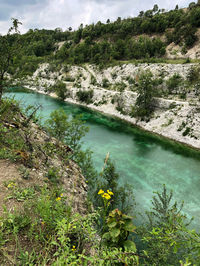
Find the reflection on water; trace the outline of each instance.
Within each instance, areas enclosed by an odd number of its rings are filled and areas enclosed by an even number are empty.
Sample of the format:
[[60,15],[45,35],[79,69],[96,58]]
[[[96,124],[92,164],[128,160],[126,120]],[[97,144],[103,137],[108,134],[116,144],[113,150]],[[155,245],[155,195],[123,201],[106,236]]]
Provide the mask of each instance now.
[[121,183],[125,182],[133,185],[136,201],[140,203],[140,208],[145,209],[150,205],[150,201],[153,192],[161,189],[163,184],[166,184],[167,188],[173,190],[176,200],[180,202],[183,200],[185,201],[185,210],[188,215],[194,216],[197,224],[200,217],[200,195],[199,191],[200,185],[200,158],[199,154],[191,151],[180,145],[173,145],[166,141],[154,137],[140,130],[118,120],[106,117],[98,113],[73,105],[64,103],[58,100],[41,94],[21,92],[8,93],[9,96],[15,96],[16,99],[20,99],[24,105],[33,104],[41,104],[43,108],[39,111],[43,121],[47,119],[52,111],[58,108],[63,108],[69,116],[73,116],[77,114],[82,114],[84,120],[91,129],[84,139],[84,148],[91,148],[94,153],[94,160],[95,166],[98,170],[102,169],[103,160],[108,151],[115,162],[116,167],[121,177]]

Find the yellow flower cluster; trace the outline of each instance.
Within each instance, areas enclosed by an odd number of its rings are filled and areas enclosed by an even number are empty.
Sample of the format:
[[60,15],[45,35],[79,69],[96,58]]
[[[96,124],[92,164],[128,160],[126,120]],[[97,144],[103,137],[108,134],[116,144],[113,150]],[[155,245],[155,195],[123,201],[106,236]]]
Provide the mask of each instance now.
[[63,194],[60,195],[60,196],[56,198],[56,201],[60,201],[63,196]]
[[74,245],[72,248],[72,251],[76,251],[76,247]]
[[56,200],[56,201],[60,201],[61,199],[61,197],[57,197]]
[[7,188],[12,188],[16,186],[17,185],[13,182],[12,182],[8,184]]
[[108,190],[106,191],[108,192],[104,192],[101,188],[98,193],[100,195],[102,196],[100,197],[107,199],[105,200],[109,200],[112,198],[110,197],[114,195],[112,191]]

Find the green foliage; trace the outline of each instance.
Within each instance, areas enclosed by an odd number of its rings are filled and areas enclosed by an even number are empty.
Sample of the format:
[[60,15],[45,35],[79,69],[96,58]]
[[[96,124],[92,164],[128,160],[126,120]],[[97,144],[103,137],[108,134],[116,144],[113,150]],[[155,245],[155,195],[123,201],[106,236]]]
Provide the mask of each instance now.
[[92,90],[79,90],[76,94],[77,97],[80,102],[84,102],[84,103],[88,104],[92,103],[92,99],[94,94],[94,91]]
[[108,232],[104,233],[103,238],[108,246],[121,247],[130,251],[136,252],[136,247],[134,242],[130,240],[128,240],[128,237],[130,232],[134,232],[136,227],[133,225],[132,221],[132,217],[126,215],[117,209],[115,209],[109,213],[106,224]]
[[85,122],[81,120],[81,116],[77,116],[69,120],[67,115],[64,111],[63,109],[59,109],[52,112],[50,116],[50,119],[46,121],[46,129],[49,133],[52,136],[63,142],[69,146],[73,151],[72,159],[73,157],[74,159],[79,152],[81,147],[81,138],[88,132],[89,128],[84,125]]
[[200,77],[200,68],[198,67],[194,67],[195,66],[191,67],[191,68],[187,76],[187,80],[191,83],[195,83],[199,81]]
[[39,64],[43,63],[45,60],[45,58],[41,57],[37,57],[32,55],[28,56],[24,55],[21,55],[16,58],[12,66],[11,65],[8,72],[12,75],[13,75],[13,78],[23,78],[29,75],[31,76],[38,68]]
[[8,196],[7,199],[16,199],[19,203],[20,201],[22,202],[28,199],[32,199],[34,198],[36,194],[34,188],[29,187],[27,188],[21,188],[14,186],[13,187],[11,195]]
[[[97,183],[93,183],[93,188],[92,190],[95,196],[101,188],[103,190],[105,191],[110,190],[114,194],[110,203],[107,210],[107,213],[113,209],[117,208],[121,209],[124,213],[128,214],[129,213],[133,210],[134,204],[133,188],[129,185],[124,184],[126,185],[120,186],[119,183],[119,179],[120,177],[115,168],[115,166],[111,160],[107,157],[106,156],[104,167],[101,173],[100,172],[100,176],[99,180],[93,180]],[[100,198],[95,200],[93,203],[95,207],[100,207],[104,206],[104,203]]]
[[50,115],[50,119],[48,120],[47,121],[47,129],[50,134],[51,135],[61,141],[64,141],[65,137],[67,133],[68,127],[68,117],[64,110],[61,109],[53,111]]
[[95,77],[93,76],[95,75],[91,75],[91,84],[93,85],[97,85],[97,81]]
[[66,89],[66,84],[60,81],[61,82],[57,82],[54,86],[54,90],[59,98],[62,100],[66,100],[65,99],[68,95],[69,93],[67,87]]
[[138,95],[136,100],[136,104],[133,115],[142,119],[150,117],[154,110],[153,101],[154,90],[153,89],[153,81],[152,77],[153,77],[152,73],[149,71],[148,71],[141,74],[138,81]]
[[[22,162],[25,164],[29,164],[30,162],[28,157],[27,154],[29,148],[23,137],[19,132],[18,128],[20,125],[20,118],[22,114],[19,107],[19,104],[17,103],[13,100],[7,99],[3,99],[0,106],[0,158],[3,159],[9,159],[13,161],[17,161]],[[20,116],[13,117],[13,113],[15,113],[19,115]],[[9,128],[9,123],[13,126]],[[7,122],[8,120],[9,122],[8,124]]]
[[[102,67],[106,64],[118,60],[123,60],[142,59],[145,61],[154,62],[158,57],[162,58],[165,54],[167,44],[174,42],[184,47],[185,53],[189,47],[193,46],[197,39],[196,33],[200,23],[200,7],[194,4],[185,12],[181,9],[176,8],[168,12],[164,12],[155,5],[152,9],[140,12],[139,16],[125,19],[120,18],[115,21],[107,23],[103,23],[99,21],[95,24],[83,26],[82,23],[77,30],[70,30],[62,31],[61,29],[49,30],[30,29],[26,34],[18,35],[18,21],[14,19],[15,26],[11,27],[7,36],[2,36],[1,40],[8,38],[9,47],[15,47],[16,41],[19,39],[21,46],[14,55],[12,62],[12,67],[9,67],[8,71],[16,76],[20,77],[32,74],[36,69],[39,62],[56,60],[58,62],[72,64],[92,63],[97,64]],[[166,37],[167,42],[162,41],[159,37],[147,37],[147,35],[154,35],[162,34]],[[4,52],[3,59],[9,50],[4,49],[4,40],[1,46]],[[65,42],[62,47],[58,48],[61,41]],[[17,33],[12,36],[12,31]],[[96,82],[93,79],[92,84]],[[137,38],[139,35],[142,37]]]
[[184,136],[186,136],[191,132],[191,128],[187,127],[186,127],[185,131],[181,134]]
[[167,85],[169,92],[169,93],[173,93],[172,92],[177,90],[181,84],[182,84],[183,80],[181,76],[179,74],[175,73],[174,75],[167,80]]
[[[19,24],[21,24],[18,20],[13,18],[12,20],[12,24],[13,24],[9,29],[7,34],[4,36],[0,35],[0,103],[1,105],[1,101],[4,87],[5,87],[5,83],[6,79],[5,75],[7,71],[8,71],[10,66],[13,62],[14,58],[19,51],[18,34],[18,28]],[[15,36],[12,35],[13,31],[15,34]]]
[[55,168],[49,168],[47,173],[47,177],[51,182],[55,184],[55,183],[59,183],[60,179],[59,169],[58,171],[58,169],[54,167]]
[[[153,211],[150,213],[148,215],[149,218],[151,223],[155,222],[157,226],[161,226],[162,224],[166,224],[173,216],[174,218],[174,226],[176,226],[175,221],[176,223],[176,218],[179,216],[181,211],[183,207],[183,201],[180,208],[178,210],[177,207],[177,202],[176,202],[173,204],[171,204],[171,203],[173,196],[173,192],[167,193],[167,190],[165,185],[163,185],[163,189],[162,193],[156,192],[155,193],[156,196],[153,196],[152,204],[153,206]],[[155,220],[153,221],[152,222],[152,217]],[[182,218],[184,217],[185,218],[183,215]]]
[[76,155],[76,161],[79,166],[80,166],[83,176],[84,176],[89,187],[88,192],[88,196],[91,202],[94,196],[92,192],[92,191],[94,187],[97,182],[98,175],[96,170],[95,169],[92,159],[92,151],[88,149],[86,151],[80,150]]
[[8,212],[8,211],[5,207],[4,210],[5,216],[3,217],[1,217],[1,230],[8,235],[8,234],[12,233],[15,235],[25,228],[30,225],[31,220],[29,216],[24,213],[20,213],[14,212],[15,213]]
[[109,86],[109,80],[105,78],[102,80],[102,84],[103,88],[108,88]]
[[117,91],[122,92],[125,90],[126,86],[127,85],[123,82],[119,83],[116,83],[114,87]]
[[58,187],[54,187],[51,192],[47,189],[44,187],[41,192],[41,194],[39,198],[33,202],[32,211],[34,214],[36,218],[37,223],[39,222],[45,225],[45,227],[40,237],[41,240],[46,241],[44,240],[48,237],[47,235],[55,232],[57,224],[58,221],[62,220],[65,216],[69,215],[71,211],[69,207],[68,208],[64,202],[65,198],[62,195],[61,191]]
[[186,220],[186,216],[181,213],[183,206],[183,202],[178,209],[177,202],[172,203],[173,194],[171,190],[169,194],[164,184],[162,192],[155,192],[156,196],[153,196],[152,205],[152,211],[148,212],[147,213],[149,220],[149,225],[147,224],[139,230],[142,235],[142,239],[148,244],[145,247],[145,254],[148,254],[149,258],[145,260],[148,266],[156,263],[162,265],[178,265],[179,261],[183,256],[187,255],[187,246],[184,241],[188,238],[186,226],[190,223]]

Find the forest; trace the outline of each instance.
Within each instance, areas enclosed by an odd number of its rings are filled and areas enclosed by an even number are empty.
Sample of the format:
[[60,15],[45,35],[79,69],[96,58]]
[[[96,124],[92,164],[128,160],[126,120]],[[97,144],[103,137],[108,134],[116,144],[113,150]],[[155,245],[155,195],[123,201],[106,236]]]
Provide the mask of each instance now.
[[[150,10],[145,11],[141,11],[137,17],[123,19],[119,17],[115,22],[108,19],[106,23],[99,22],[83,26],[82,23],[76,31],[70,27],[64,30],[57,28],[55,30],[35,29],[30,29],[27,33],[10,35],[9,43],[19,42],[20,46],[20,53],[16,57],[14,63],[15,67],[10,69],[11,73],[19,72],[23,75],[27,75],[33,73],[41,62],[54,60],[58,62],[73,64],[92,63],[102,65],[115,61],[124,60],[135,60],[142,59],[146,61],[157,58],[163,58],[165,54],[167,45],[173,42],[181,46],[183,57],[187,50],[193,46],[198,39],[196,34],[197,30],[200,25],[200,9],[199,5],[192,2],[187,9],[179,9],[178,6],[173,10],[167,12],[156,5]],[[5,36],[1,36],[3,39]]]

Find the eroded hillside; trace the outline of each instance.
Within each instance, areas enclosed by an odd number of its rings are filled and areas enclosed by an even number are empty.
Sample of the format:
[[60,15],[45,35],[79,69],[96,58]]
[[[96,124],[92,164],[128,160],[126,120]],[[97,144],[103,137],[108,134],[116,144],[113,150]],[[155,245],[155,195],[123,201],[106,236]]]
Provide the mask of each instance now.
[[[199,113],[199,98],[200,94],[199,85],[199,64],[124,64],[100,70],[97,66],[91,65],[59,67],[57,71],[51,69],[51,65],[47,64],[42,64],[38,70],[30,77],[23,81],[23,85],[34,90],[52,95],[73,103],[81,104],[98,111],[121,118],[144,129],[186,144],[199,148],[200,144],[199,140],[200,136],[199,125],[200,120]],[[134,114],[134,110],[139,91],[138,89],[140,76],[144,73],[151,73],[152,77],[154,92],[154,101],[153,103],[154,111],[150,119],[138,119]]]

